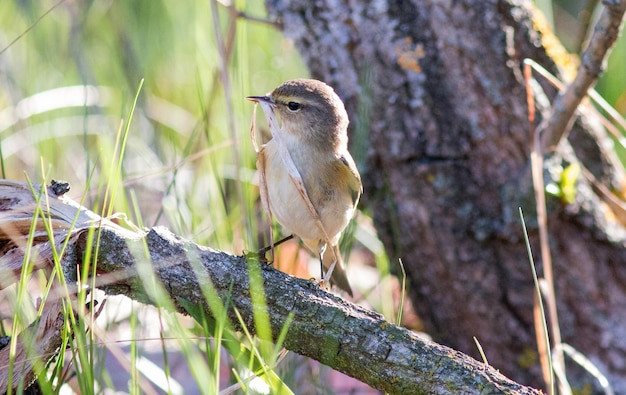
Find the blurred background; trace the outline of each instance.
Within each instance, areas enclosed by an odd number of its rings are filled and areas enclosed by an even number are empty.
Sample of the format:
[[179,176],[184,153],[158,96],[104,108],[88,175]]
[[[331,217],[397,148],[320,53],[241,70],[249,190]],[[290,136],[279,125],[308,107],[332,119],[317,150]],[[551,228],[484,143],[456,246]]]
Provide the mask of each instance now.
[[[236,254],[263,247],[268,225],[259,204],[254,150],[250,137],[253,106],[244,96],[265,94],[287,79],[308,77],[308,71],[291,42],[282,36],[277,21],[269,20],[261,1],[193,0],[178,2],[159,0],[116,1],[112,0],[3,0],[0,4],[0,167],[2,178],[40,183],[55,179],[70,182],[70,196],[101,215],[125,213],[131,223],[147,227],[162,225],[197,243]],[[245,363],[220,350],[219,343],[207,346],[208,335],[193,320],[119,298],[108,298],[107,307],[96,323],[104,329],[91,352],[96,393],[213,393],[217,390],[268,394],[273,389],[263,382],[246,381]],[[390,320],[420,331],[420,323],[403,297],[402,280],[389,275],[389,266],[367,212],[359,212],[348,231],[344,250],[351,250],[347,271],[356,290],[355,301],[382,313]],[[295,394],[367,394],[379,392],[319,364],[291,353],[272,367]],[[582,50],[598,1],[543,1],[536,2],[564,46],[574,54]],[[626,115],[626,44],[622,37],[597,88],[606,100]],[[318,277],[316,262],[293,241],[280,248],[277,266],[302,278]],[[11,288],[0,292],[2,318],[11,317]],[[82,393],[71,377],[62,388],[63,393]],[[32,281],[33,297],[45,279],[36,276]],[[192,364],[207,364],[208,376],[199,374]],[[11,320],[3,319],[1,330],[6,334]],[[257,128],[263,128],[263,116],[257,117]]]

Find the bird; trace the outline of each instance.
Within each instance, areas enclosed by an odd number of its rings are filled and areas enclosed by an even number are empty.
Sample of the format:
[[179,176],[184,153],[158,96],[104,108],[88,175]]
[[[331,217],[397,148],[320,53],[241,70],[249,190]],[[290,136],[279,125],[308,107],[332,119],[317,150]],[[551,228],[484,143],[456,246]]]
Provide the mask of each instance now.
[[260,175],[261,200],[266,211],[273,217],[289,232],[299,237],[307,248],[320,256],[321,281],[326,280],[353,296],[340,253],[338,244],[342,233],[352,218],[363,191],[361,178],[354,160],[348,150],[348,136],[347,131],[349,120],[344,104],[332,87],[321,81],[312,79],[293,79],[285,82],[264,96],[250,96],[246,98],[260,105],[269,123],[271,137],[257,152],[257,165]]

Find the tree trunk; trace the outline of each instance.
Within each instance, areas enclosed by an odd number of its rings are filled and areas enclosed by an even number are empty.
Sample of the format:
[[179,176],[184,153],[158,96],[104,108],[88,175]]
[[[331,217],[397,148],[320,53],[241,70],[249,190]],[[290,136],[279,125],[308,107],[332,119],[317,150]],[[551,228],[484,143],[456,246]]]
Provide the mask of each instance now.
[[[536,386],[543,386],[534,331],[533,308],[534,288],[517,208],[523,208],[533,250],[540,251],[529,162],[531,140],[521,60],[531,58],[558,75],[554,64],[542,43],[542,34],[534,30],[530,2],[498,1],[353,1],[347,2],[266,0],[270,15],[278,19],[287,37],[294,40],[314,77],[332,85],[344,100],[351,118],[351,147],[363,175],[365,192],[361,208],[371,210],[380,236],[392,261],[402,258],[410,280],[410,295],[427,330],[435,339],[479,359],[473,336],[478,338],[490,363],[519,382]],[[578,161],[594,175],[578,179],[575,201],[568,205],[555,198],[547,198],[550,247],[554,268],[557,305],[563,342],[570,344],[589,358],[607,375],[616,393],[626,393],[626,268],[625,231],[591,177],[613,190],[623,190],[624,178],[597,120],[583,113],[569,136],[546,162],[546,170]],[[568,364],[569,383],[578,388],[596,379]],[[557,92],[543,83],[550,100]],[[535,258],[540,275],[543,268],[541,259]]]

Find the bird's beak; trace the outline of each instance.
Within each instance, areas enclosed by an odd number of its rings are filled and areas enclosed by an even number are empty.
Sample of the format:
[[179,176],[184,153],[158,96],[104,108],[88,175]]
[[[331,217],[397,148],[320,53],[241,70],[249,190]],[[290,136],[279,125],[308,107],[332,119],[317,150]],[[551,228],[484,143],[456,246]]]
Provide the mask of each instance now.
[[274,103],[273,102],[272,99],[268,96],[249,96],[245,98],[256,103],[266,102],[270,104]]

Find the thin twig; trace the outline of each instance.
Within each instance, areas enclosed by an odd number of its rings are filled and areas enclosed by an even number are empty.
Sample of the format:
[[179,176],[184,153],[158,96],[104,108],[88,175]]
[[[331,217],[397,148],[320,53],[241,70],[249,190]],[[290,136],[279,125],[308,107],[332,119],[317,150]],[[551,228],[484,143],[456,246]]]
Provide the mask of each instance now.
[[[220,60],[219,67],[219,77],[223,88],[226,111],[228,129],[231,141],[233,142],[232,148],[233,160],[235,168],[239,170],[242,166],[241,155],[239,141],[233,106],[232,95],[232,88],[228,65],[236,32],[236,25],[237,13],[233,3],[228,7],[229,13],[229,22],[227,34],[225,38],[221,30],[218,4],[217,0],[211,1],[211,6],[216,46],[218,50]],[[237,176],[235,180],[235,188],[240,207],[246,207],[241,177]],[[247,232],[248,236],[252,235],[251,227],[246,215],[242,215],[243,232]]]
[[282,25],[279,21],[267,19],[266,18],[258,17],[250,15],[244,11],[237,10],[237,17],[243,19],[254,22],[270,25],[279,30],[282,30],[283,26]]
[[[528,108],[529,133],[532,147],[530,155],[532,177],[536,203],[537,219],[539,225],[540,247],[545,279],[548,284],[550,295],[554,295],[554,284],[551,259],[549,247],[547,221],[547,214],[544,191],[543,168],[543,159],[541,155],[540,136],[535,128],[535,103],[531,85],[531,70],[530,65],[526,64],[523,71],[526,83],[527,102]],[[541,352],[543,344],[540,340],[545,341],[545,361],[542,359],[543,373],[549,387],[549,394],[554,395],[554,379],[550,354],[550,345],[541,295],[538,291],[536,301],[541,312],[541,321],[544,327],[544,331],[537,331],[538,344],[541,356],[544,356]],[[561,338],[558,323],[557,306],[548,304],[548,309],[553,337],[556,344],[560,344]],[[534,279],[537,285],[536,275],[533,262],[531,261]],[[558,362],[562,362],[558,355],[554,357]],[[523,217],[520,210],[520,215],[523,223]],[[529,255],[532,260],[532,256],[529,249]],[[554,301],[553,297],[549,299]]]
[[40,16],[24,31],[20,34],[14,39],[4,48],[0,49],[0,56],[6,51],[18,41],[25,35],[29,32],[45,17],[63,3],[66,0],[61,0],[53,5]]
[[595,27],[588,46],[582,56],[581,62],[576,77],[566,90],[561,92],[555,99],[552,106],[552,113],[550,117],[543,121],[539,128],[542,133],[542,148],[544,153],[553,151],[560,141],[565,138],[573,122],[574,113],[592,85],[596,82],[600,74],[604,71],[606,60],[620,32],[624,15],[626,11],[626,0],[618,1],[604,1],[604,8]]

